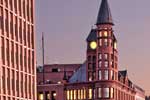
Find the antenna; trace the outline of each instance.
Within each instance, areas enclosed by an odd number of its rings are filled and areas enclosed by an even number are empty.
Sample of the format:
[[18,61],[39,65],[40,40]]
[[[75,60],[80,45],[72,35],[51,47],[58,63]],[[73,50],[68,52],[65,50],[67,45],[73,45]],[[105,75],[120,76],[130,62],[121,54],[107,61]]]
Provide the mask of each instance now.
[[44,72],[45,74],[44,67],[44,33],[42,31],[42,56],[43,60],[42,58],[43,63],[42,61],[43,65],[43,85],[45,83],[45,79]]

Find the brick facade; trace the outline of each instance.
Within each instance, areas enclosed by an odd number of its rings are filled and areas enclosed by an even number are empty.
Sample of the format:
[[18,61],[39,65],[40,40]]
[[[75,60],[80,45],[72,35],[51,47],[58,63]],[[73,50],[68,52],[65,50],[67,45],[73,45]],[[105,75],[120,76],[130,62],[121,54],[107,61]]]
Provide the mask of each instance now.
[[[117,40],[114,33],[113,28],[114,23],[113,23],[111,14],[109,6],[107,0],[102,0],[102,1],[98,15],[96,26],[96,28],[92,29],[88,37],[86,43],[87,41],[86,61],[77,69],[71,65],[72,70],[70,75],[67,69],[67,71],[54,73],[50,73],[49,72],[48,77],[46,72],[44,72],[44,76],[51,81],[55,81],[55,84],[52,82],[48,84],[45,84],[46,80],[44,80],[44,84],[40,85],[40,83],[37,87],[38,89],[37,94],[38,92],[38,100],[144,100],[145,98],[145,91],[133,83],[128,76],[127,70],[119,71],[118,68],[118,59]],[[43,75],[38,72],[38,76],[37,81],[41,80],[42,76]],[[48,67],[44,66],[44,69],[47,68],[47,70],[52,70],[51,65]],[[62,68],[60,67],[64,65],[59,64],[59,66],[55,66],[57,69]],[[57,79],[53,79],[54,76]],[[66,69],[70,67],[65,67]],[[65,77],[68,76],[69,75],[69,77]]]

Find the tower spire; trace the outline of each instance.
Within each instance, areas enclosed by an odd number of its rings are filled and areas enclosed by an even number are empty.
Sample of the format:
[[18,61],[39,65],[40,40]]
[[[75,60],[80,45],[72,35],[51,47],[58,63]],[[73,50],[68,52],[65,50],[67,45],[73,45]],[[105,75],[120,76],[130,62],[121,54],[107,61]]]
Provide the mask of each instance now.
[[98,15],[96,25],[105,24],[109,24],[113,25],[114,24],[112,18],[111,13],[108,2],[107,0],[102,0],[101,4]]

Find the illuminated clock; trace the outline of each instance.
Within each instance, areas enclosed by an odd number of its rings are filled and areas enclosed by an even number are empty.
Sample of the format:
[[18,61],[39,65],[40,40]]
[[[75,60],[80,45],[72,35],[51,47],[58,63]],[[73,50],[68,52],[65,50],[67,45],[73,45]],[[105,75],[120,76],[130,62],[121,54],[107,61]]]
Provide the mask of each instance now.
[[91,41],[93,42],[90,42],[90,48],[94,50],[95,49],[97,48],[97,43],[95,41]]

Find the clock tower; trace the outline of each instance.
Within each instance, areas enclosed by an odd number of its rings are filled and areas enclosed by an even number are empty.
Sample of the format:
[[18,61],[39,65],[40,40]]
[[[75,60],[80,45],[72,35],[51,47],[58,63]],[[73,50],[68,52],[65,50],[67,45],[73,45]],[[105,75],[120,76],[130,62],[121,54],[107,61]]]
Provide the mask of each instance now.
[[118,79],[118,56],[117,45],[117,41],[113,32],[113,28],[112,30],[114,24],[112,18],[109,6],[107,0],[102,0],[98,15],[95,29],[91,29],[91,31],[88,37],[87,38],[87,52],[86,73],[86,77],[87,81],[103,81],[107,82],[112,81],[117,81]]

